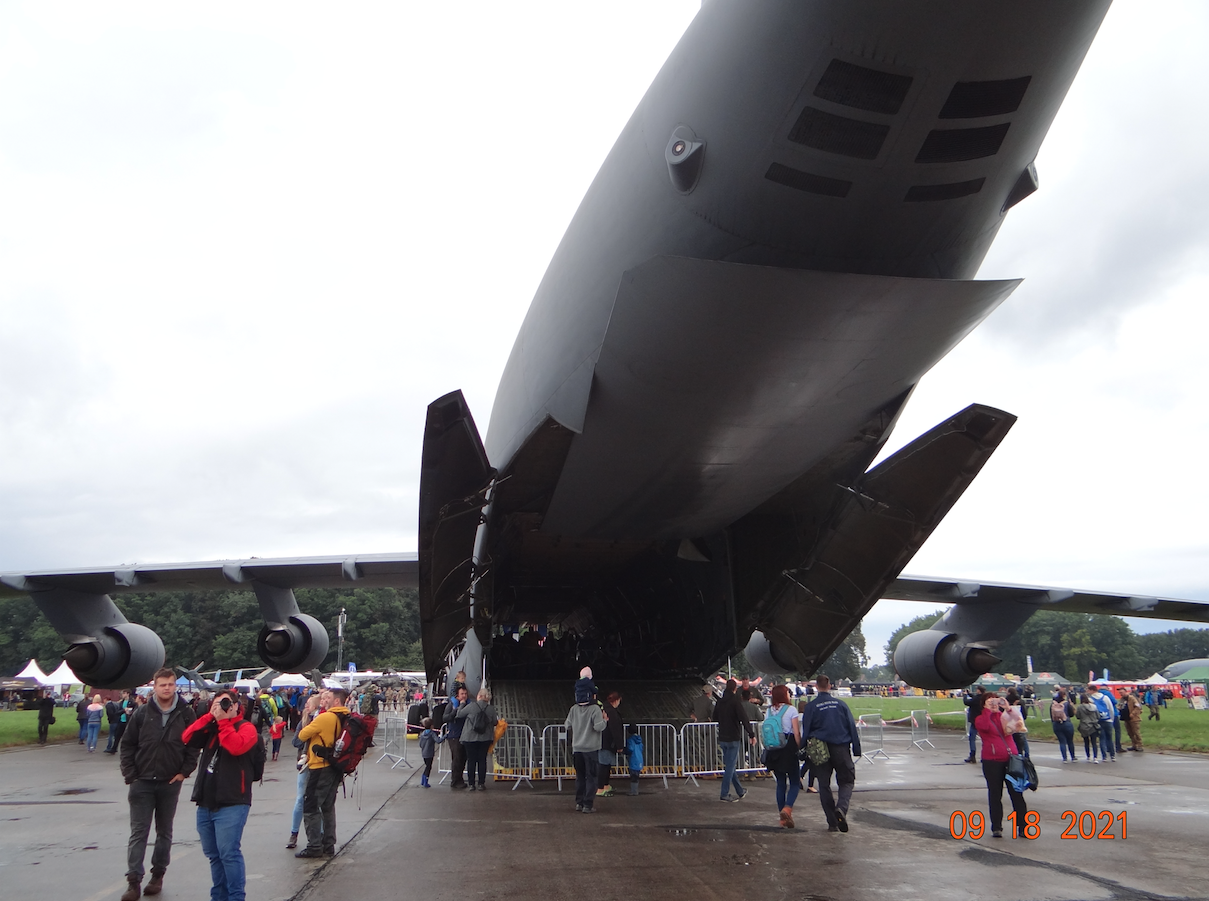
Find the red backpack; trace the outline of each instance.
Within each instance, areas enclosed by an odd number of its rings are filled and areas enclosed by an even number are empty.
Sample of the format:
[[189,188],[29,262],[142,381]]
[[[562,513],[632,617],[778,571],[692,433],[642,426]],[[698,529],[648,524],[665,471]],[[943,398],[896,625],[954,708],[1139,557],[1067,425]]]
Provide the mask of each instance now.
[[342,776],[354,773],[368,749],[374,746],[373,738],[378,721],[377,717],[363,715],[359,713],[337,714],[340,721],[340,726],[335,744],[330,748],[316,748],[315,753],[322,758],[327,760]]

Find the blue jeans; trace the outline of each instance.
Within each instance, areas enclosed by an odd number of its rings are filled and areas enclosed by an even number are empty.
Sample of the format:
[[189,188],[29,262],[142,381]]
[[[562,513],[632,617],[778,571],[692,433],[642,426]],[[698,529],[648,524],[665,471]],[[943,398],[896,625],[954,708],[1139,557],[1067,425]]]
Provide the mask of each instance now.
[[787,807],[792,808],[800,790],[801,782],[795,765],[792,772],[788,773],[775,769],[777,810]]
[[88,750],[91,751],[95,750],[98,740],[101,723],[88,723],[86,729],[86,741]]
[[296,794],[296,801],[292,815],[291,834],[297,835],[302,824],[304,797],[308,770],[305,766],[298,774]]
[[728,797],[732,783],[736,793],[740,798],[746,793],[736,773],[738,757],[741,749],[741,741],[719,741],[719,746],[723,754],[724,772],[721,787],[721,798],[724,799]]
[[1100,736],[1101,746],[1101,755],[1102,759],[1115,759],[1116,754],[1115,747],[1115,741],[1112,720],[1100,720],[1100,726],[1101,732]]
[[199,806],[197,810],[197,828],[203,852],[209,860],[212,880],[210,896],[211,901],[245,901],[245,866],[240,844],[243,830],[250,810],[250,805],[231,805],[212,810]]
[[976,755],[976,738],[977,736],[976,729],[973,722],[968,723],[969,757],[973,759]]
[[1070,759],[1075,760],[1074,727],[1074,723],[1069,720],[1062,722],[1052,722],[1053,731],[1058,740],[1062,755],[1062,759],[1065,761],[1069,752]]

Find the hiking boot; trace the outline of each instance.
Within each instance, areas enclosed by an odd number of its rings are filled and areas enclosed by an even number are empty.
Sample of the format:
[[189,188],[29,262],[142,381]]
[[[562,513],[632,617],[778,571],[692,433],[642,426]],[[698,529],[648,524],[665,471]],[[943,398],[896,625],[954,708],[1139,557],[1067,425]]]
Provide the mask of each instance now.
[[294,849],[297,847],[298,833],[291,833],[288,841],[285,847],[288,849]]
[[121,896],[120,901],[137,901],[141,895],[141,888],[142,876],[128,876],[128,888]]
[[159,870],[153,869],[151,872],[151,877],[147,884],[143,889],[143,895],[157,895],[162,891],[163,885],[164,870]]
[[784,828],[794,829],[794,822],[792,816],[792,809],[789,807],[783,807],[780,812],[780,825]]
[[836,823],[841,832],[847,833],[849,828],[845,813],[837,808],[835,811],[835,817]]
[[320,858],[324,856],[324,852],[319,849],[315,849],[308,847],[294,854],[296,858]]

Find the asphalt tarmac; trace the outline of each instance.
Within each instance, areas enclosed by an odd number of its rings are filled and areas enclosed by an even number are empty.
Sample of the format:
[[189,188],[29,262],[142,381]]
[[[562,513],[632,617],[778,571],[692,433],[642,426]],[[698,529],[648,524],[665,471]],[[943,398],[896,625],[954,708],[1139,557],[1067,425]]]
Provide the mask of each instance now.
[[[244,837],[249,899],[271,901],[527,899],[843,899],[1209,899],[1209,756],[1155,752],[1119,754],[1116,764],[1061,763],[1055,744],[1033,743],[1042,788],[1026,796],[1042,830],[1038,839],[953,838],[965,813],[986,812],[986,793],[979,766],[963,764],[966,742],[955,735],[932,737],[937,749],[912,749],[906,735],[887,730],[887,760],[859,763],[848,834],[828,833],[816,795],[802,793],[795,807],[796,829],[779,829],[771,779],[752,779],[742,803],[720,804],[718,781],[644,781],[640,795],[601,798],[593,816],[574,813],[573,785],[494,783],[483,793],[420,788],[416,770],[367,761],[359,784],[337,804],[339,855],[328,862],[297,860],[284,847],[295,792],[292,762],[270,763],[264,786],[258,786]],[[0,752],[0,897],[102,901],[122,894],[128,824],[124,790],[114,758],[69,744]],[[208,866],[196,838],[187,782],[176,821],[174,855],[161,899],[208,898]]]

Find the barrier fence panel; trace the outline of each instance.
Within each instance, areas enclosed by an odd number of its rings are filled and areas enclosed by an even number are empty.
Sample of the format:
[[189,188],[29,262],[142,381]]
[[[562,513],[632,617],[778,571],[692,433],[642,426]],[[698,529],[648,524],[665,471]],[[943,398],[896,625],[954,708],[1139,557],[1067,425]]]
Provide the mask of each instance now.
[[679,735],[671,724],[638,724],[638,732],[643,741],[644,761],[643,776],[658,776],[663,778],[664,788],[668,787],[668,776],[674,777],[678,774],[679,752]]
[[402,764],[410,768],[412,764],[407,761],[407,729],[405,716],[392,713],[385,713],[380,717],[378,728],[375,732],[375,745],[382,748],[382,754],[375,763],[379,763],[387,759],[391,760],[391,770]]
[[449,746],[447,741],[443,741],[437,744],[437,751],[436,758],[434,762],[434,769],[441,779],[435,784],[440,785],[445,783],[446,779],[450,778],[452,771],[451,758]]
[[527,783],[531,789],[534,775],[534,734],[529,726],[521,724],[509,724],[500,739],[496,741],[493,750],[494,767],[492,772],[496,781],[510,779],[516,780],[513,786],[513,790],[523,783]]
[[721,749],[718,742],[718,723],[689,722],[681,729],[680,736],[681,759],[680,764],[680,774],[695,784],[697,775],[721,774],[724,770]]
[[540,778],[544,780],[553,778],[558,780],[558,791],[562,790],[561,782],[565,778],[575,778],[575,773],[571,745],[565,725],[548,725],[543,731],[541,741],[541,755]]
[[929,747],[935,749],[934,745],[929,739],[929,726],[930,720],[927,710],[912,710],[910,714],[911,726],[911,740],[912,746],[922,749],[925,744]]
[[888,760],[889,756],[884,752],[884,743],[885,731],[883,719],[880,714],[865,714],[858,717],[857,724],[861,740],[862,756],[872,764],[878,755]]

